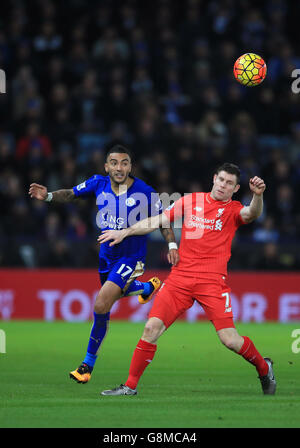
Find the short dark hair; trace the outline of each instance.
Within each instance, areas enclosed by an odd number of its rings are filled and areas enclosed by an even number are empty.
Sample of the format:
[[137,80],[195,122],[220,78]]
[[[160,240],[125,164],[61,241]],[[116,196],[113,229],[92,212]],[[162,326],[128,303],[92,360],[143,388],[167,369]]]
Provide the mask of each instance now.
[[116,144],[112,146],[106,151],[105,160],[107,160],[108,156],[112,153],[123,153],[129,155],[130,159],[131,160],[132,160],[132,156],[130,150],[124,146],[120,144]]
[[238,166],[234,164],[225,162],[227,163],[225,163],[223,164],[216,169],[215,174],[217,174],[217,175],[222,171],[224,171],[230,174],[232,174],[236,176],[237,180],[237,184],[239,184],[240,180],[240,176],[241,174],[240,170]]

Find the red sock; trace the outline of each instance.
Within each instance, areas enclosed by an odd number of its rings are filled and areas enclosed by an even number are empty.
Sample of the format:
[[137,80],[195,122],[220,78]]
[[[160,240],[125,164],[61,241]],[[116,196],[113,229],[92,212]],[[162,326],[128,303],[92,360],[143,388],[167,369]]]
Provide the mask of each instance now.
[[255,366],[257,371],[260,376],[264,376],[267,375],[268,371],[269,368],[267,363],[257,350],[250,338],[246,337],[248,336],[243,336],[244,340],[244,344],[243,345],[238,353],[239,354],[246,360]]
[[155,354],[157,346],[156,344],[149,343],[141,339],[140,339],[134,351],[130,366],[128,379],[124,384],[132,389],[136,389],[139,380],[145,369],[151,362]]

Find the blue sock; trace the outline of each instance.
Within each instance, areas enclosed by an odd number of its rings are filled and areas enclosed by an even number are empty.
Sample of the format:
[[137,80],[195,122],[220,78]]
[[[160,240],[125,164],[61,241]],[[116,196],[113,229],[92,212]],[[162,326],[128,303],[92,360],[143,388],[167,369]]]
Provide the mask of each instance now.
[[151,294],[153,291],[154,290],[154,286],[150,282],[146,282],[145,284],[144,282],[144,292],[142,294],[143,296],[147,296]]
[[150,295],[153,290],[153,286],[151,283],[147,282],[142,282],[134,279],[126,291],[125,295],[127,296],[143,294],[144,295]]
[[97,354],[103,340],[107,332],[110,316],[110,312],[103,314],[96,314],[94,311],[94,323],[92,328],[85,358],[84,357],[83,363],[87,364],[92,369],[94,366],[97,358]]

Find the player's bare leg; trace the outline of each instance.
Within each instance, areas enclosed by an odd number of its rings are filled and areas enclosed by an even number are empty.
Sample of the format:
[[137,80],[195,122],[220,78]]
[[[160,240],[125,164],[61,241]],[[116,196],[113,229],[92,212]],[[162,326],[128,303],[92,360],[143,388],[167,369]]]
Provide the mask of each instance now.
[[235,328],[225,328],[218,331],[217,332],[219,338],[223,345],[224,345],[229,349],[234,351],[237,353],[239,352],[244,342],[244,338],[240,336]]
[[110,281],[106,281],[104,285],[101,288],[98,293],[95,301],[94,308],[95,313],[100,314],[106,313],[110,311],[114,303],[122,296],[122,292],[120,287],[116,284]]
[[149,343],[155,344],[166,328],[164,324],[160,319],[155,317],[151,317],[147,322],[145,325],[143,333],[141,340],[143,340]]
[[247,361],[254,365],[258,373],[262,388],[264,394],[269,395],[275,394],[276,388],[276,382],[273,370],[273,361],[268,358],[263,358],[257,350],[250,338],[246,336],[240,336],[235,328],[225,328],[217,331],[217,333],[221,341],[226,347],[240,355]]
[[111,281],[106,281],[98,293],[96,299],[94,307],[94,321],[90,336],[86,355],[81,365],[69,374],[70,378],[73,379],[79,383],[86,384],[91,378],[91,374],[96,361],[98,352],[103,341],[107,333],[109,324],[110,311],[114,303],[123,295],[120,287]]
[[165,330],[166,328],[163,322],[158,318],[152,317],[146,323],[142,337],[138,343],[133,354],[130,366],[128,379],[125,383],[114,389],[108,390],[104,390],[101,395],[119,396],[120,395],[136,395],[137,391],[136,388],[139,380],[147,366],[152,362],[157,348],[156,342]]

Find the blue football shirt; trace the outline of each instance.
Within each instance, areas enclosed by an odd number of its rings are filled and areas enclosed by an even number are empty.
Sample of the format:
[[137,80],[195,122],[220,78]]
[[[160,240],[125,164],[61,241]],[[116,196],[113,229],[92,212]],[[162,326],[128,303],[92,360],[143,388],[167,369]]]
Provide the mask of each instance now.
[[[96,219],[97,225],[101,231],[112,229],[118,230],[132,226],[137,222],[151,216],[154,216],[162,212],[162,205],[157,192],[143,181],[137,178],[132,176],[134,180],[132,184],[124,193],[117,195],[112,190],[109,176],[95,175],[73,188],[75,196],[81,198],[96,197],[96,203],[98,207],[98,211]],[[99,254],[99,272],[108,272],[119,259],[124,257],[135,259],[144,263],[146,255],[147,235],[139,235],[125,238],[120,244],[110,247],[108,242],[101,244]]]

